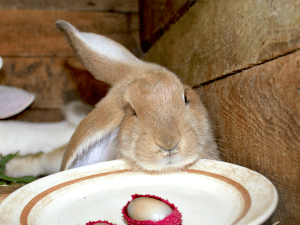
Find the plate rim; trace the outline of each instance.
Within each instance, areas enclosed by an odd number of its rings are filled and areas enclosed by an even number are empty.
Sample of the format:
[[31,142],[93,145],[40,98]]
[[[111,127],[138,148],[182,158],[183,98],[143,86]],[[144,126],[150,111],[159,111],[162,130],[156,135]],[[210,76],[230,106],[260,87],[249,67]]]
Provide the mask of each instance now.
[[[32,194],[31,200],[26,203],[24,207],[20,207],[22,212],[19,218],[19,224],[23,225],[27,224],[27,218],[32,208],[38,201],[39,197],[45,194],[45,196],[62,187],[85,180],[95,177],[103,176],[120,173],[130,172],[142,173],[133,170],[122,160],[115,160],[101,163],[88,166],[60,172],[56,174],[48,176],[24,186],[12,194],[0,204],[0,209],[9,203],[27,188],[31,189],[34,184],[48,183],[45,181],[56,179],[56,182],[52,182],[53,186],[47,187],[44,191],[35,190],[36,194]],[[264,176],[254,171],[244,167],[226,162],[210,160],[200,160],[199,162],[187,169],[178,173],[185,173],[183,172],[193,173],[210,176],[216,179],[222,180],[234,186],[242,195],[245,203],[242,212],[233,224],[240,224],[250,211],[252,204],[251,194],[245,186],[231,177],[222,175],[222,171],[220,171],[220,167],[226,168],[227,167],[232,167],[241,171],[247,171],[255,174],[265,181],[269,183],[271,191],[273,191],[274,198],[272,203],[263,214],[247,224],[258,224],[263,222],[268,219],[275,209],[278,202],[278,194],[273,184]],[[71,179],[63,179],[72,175],[78,175]],[[79,170],[81,174],[77,174]],[[102,173],[100,169],[104,170]],[[229,180],[233,183],[227,182]],[[33,204],[36,200],[37,202]]]

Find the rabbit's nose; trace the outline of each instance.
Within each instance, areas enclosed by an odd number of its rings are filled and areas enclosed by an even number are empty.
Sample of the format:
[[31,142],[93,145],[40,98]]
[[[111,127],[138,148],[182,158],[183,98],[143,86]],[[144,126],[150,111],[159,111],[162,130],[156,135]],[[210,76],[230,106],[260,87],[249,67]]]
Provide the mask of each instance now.
[[164,147],[160,145],[158,145],[163,152],[170,154],[175,154],[179,151],[177,149],[179,145],[179,142],[177,142],[177,143],[171,146],[172,147],[168,146],[164,146]]
[[173,154],[179,150],[177,150],[178,148],[180,143],[181,137],[179,133],[177,132],[177,128],[175,127],[172,129],[168,129],[159,131],[155,134],[157,134],[155,141],[156,145],[160,148],[161,151],[169,154]]

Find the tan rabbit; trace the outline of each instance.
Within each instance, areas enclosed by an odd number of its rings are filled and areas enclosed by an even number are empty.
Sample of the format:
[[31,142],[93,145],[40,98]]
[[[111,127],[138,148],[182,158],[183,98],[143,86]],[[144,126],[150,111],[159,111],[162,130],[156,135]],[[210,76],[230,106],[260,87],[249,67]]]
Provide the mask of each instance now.
[[130,164],[133,169],[142,170],[150,172],[169,171],[174,171],[186,168],[200,159],[219,159],[219,154],[213,138],[207,112],[195,91],[183,84],[172,72],[158,65],[142,61],[137,58],[121,45],[105,37],[96,34],[80,32],[67,22],[61,20],[56,22],[56,26],[64,33],[69,43],[88,70],[92,73],[95,78],[112,85],[112,87],[106,96],[97,104],[95,109],[80,123],[70,141],[62,161],[61,170],[73,168],[118,158],[122,158]]

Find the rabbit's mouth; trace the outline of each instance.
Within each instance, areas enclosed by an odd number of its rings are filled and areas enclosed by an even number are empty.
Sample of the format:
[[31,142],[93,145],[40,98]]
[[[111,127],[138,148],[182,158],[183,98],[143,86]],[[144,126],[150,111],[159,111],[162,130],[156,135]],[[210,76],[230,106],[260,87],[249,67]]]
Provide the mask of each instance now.
[[169,154],[169,155],[160,160],[159,167],[161,167],[161,170],[168,169],[174,169],[178,168],[179,169],[184,168],[188,165],[192,163],[197,159],[192,158],[188,159],[183,158],[180,154]]
[[182,157],[175,155],[171,155],[158,160],[154,163],[145,162],[142,164],[139,163],[140,169],[149,173],[155,172],[154,173],[160,172],[162,173],[169,172],[177,172],[187,168],[188,167],[196,162],[198,158],[197,157],[195,158],[183,159]]
[[170,154],[164,158],[164,160],[163,164],[165,164],[167,166],[173,166],[173,165],[178,163],[179,161],[180,163],[180,159],[178,159],[178,157],[172,154]]
[[160,172],[164,173],[165,172],[177,172],[182,170],[188,167],[196,162],[199,158],[197,154],[189,155],[188,158],[185,154],[181,154],[179,150],[176,154],[162,154],[154,159],[150,157],[139,157],[139,161],[137,157],[137,159],[132,161],[132,158],[129,157],[125,157],[128,161],[132,163],[132,165],[138,166],[138,170],[139,170],[151,173],[153,172],[155,173]]

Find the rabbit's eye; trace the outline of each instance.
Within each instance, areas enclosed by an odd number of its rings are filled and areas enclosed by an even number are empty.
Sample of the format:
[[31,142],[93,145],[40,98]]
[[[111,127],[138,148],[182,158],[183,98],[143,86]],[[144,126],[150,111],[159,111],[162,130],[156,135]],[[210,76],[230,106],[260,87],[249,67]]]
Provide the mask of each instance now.
[[136,112],[132,107],[132,114],[133,116],[137,116],[136,113]]
[[186,95],[184,95],[184,100],[186,105],[190,104],[189,103],[189,100],[188,100]]
[[131,116],[136,116],[136,111],[130,106],[128,106],[128,110],[129,114],[133,115]]

